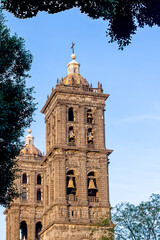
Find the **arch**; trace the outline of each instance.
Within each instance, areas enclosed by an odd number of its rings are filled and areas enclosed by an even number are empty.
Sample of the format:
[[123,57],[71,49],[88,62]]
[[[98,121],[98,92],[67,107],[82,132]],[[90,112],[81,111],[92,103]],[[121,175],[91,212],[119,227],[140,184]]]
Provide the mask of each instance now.
[[27,191],[26,187],[23,187],[22,190],[22,201],[25,200],[27,200]]
[[73,107],[70,107],[68,110],[68,121],[74,121],[74,111]]
[[38,174],[37,177],[37,184],[40,185],[41,185],[41,174]]
[[88,193],[88,196],[91,197],[96,197],[98,195],[97,180],[96,172],[92,171],[88,173],[87,178]]
[[20,240],[25,240],[23,239],[27,240],[27,233],[28,229],[27,231],[27,225],[26,221],[21,221],[20,224]]
[[27,174],[25,173],[23,173],[22,178],[22,182],[23,184],[27,184]]
[[40,221],[36,223],[35,230],[35,232],[36,236],[35,234],[36,240],[37,240],[41,239],[40,238],[39,234],[42,228],[42,223]]
[[76,184],[76,174],[75,170],[70,170],[67,172],[66,185],[67,191],[67,195],[76,195],[76,189],[77,191]]
[[37,190],[37,201],[41,201],[41,189],[39,187]]
[[91,109],[88,109],[87,112],[87,123],[92,124],[93,122],[93,113]]

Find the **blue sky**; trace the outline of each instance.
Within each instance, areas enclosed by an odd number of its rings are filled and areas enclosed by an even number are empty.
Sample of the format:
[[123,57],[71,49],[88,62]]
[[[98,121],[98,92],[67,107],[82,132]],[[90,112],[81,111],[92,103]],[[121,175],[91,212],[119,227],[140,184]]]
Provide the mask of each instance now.
[[[26,48],[32,52],[34,59],[30,73],[32,78],[27,80],[27,86],[35,86],[35,97],[38,104],[38,108],[35,115],[35,121],[32,125],[32,134],[35,138],[35,146],[39,148],[42,152],[45,152],[45,130],[44,117],[40,112],[47,98],[47,94],[51,94],[51,90],[56,84],[56,79],[67,75],[67,65],[70,60],[71,50],[71,43],[75,42],[76,59],[81,65],[80,71],[82,76],[96,88],[99,80],[103,84],[104,92],[111,95],[107,100],[105,121],[106,127],[106,147],[115,151],[110,155],[109,176],[110,174],[110,200],[112,206],[123,201],[136,204],[143,200],[146,201],[152,193],[160,193],[160,95],[160,29],[156,27],[140,29],[133,38],[132,44],[123,51],[119,51],[116,43],[109,44],[105,32],[107,28],[107,22],[100,20],[92,20],[85,15],[80,13],[78,9],[73,9],[53,15],[42,13],[31,19],[21,20],[17,19],[10,14],[6,13],[8,24],[12,33],[17,32],[18,36],[22,36],[26,42]],[[0,224],[1,240],[5,240],[5,222],[3,214],[3,208],[0,208]]]

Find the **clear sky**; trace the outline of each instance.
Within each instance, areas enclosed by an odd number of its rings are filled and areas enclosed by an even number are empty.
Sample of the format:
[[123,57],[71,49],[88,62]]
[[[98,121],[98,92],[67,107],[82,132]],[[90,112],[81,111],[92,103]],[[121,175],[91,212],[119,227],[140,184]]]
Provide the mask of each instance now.
[[[123,201],[127,201],[136,204],[143,200],[146,201],[152,193],[160,193],[160,88],[160,29],[156,27],[140,29],[133,38],[132,44],[123,51],[119,51],[116,43],[110,45],[106,36],[107,23],[102,20],[92,20],[85,15],[80,13],[78,9],[74,9],[53,15],[42,13],[32,19],[20,20],[7,13],[8,24],[12,33],[17,32],[17,34],[25,39],[27,48],[31,51],[34,57],[32,68],[30,73],[32,78],[27,81],[28,86],[34,86],[36,102],[38,102],[38,109],[34,117],[35,121],[31,126],[32,134],[35,138],[35,146],[39,148],[42,152],[45,152],[45,130],[44,117],[40,112],[47,98],[47,94],[51,94],[51,90],[56,84],[56,79],[67,75],[67,65],[70,60],[71,51],[70,47],[72,42],[76,43],[75,47],[76,59],[81,65],[80,71],[82,76],[96,88],[99,80],[103,84],[104,92],[111,95],[107,100],[105,121],[106,127],[106,147],[115,151],[110,155],[109,175],[110,173],[110,200],[112,206]],[[5,240],[5,218],[3,215],[3,208],[0,208],[0,240]]]

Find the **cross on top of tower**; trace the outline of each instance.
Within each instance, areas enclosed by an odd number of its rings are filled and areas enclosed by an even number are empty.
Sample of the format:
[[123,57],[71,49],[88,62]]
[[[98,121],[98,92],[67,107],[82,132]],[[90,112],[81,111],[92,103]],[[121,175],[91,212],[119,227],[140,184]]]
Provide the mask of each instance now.
[[71,47],[73,55],[74,53],[74,49],[75,43],[72,42],[72,46]]

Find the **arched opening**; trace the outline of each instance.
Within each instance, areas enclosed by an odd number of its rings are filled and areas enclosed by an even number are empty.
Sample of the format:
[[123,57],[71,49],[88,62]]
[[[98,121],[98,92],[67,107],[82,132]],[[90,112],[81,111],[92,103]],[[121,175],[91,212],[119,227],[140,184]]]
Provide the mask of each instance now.
[[39,187],[37,190],[37,201],[41,201],[41,189]]
[[41,185],[41,175],[39,173],[37,176],[37,184],[40,185]]
[[67,189],[67,195],[76,195],[76,180],[75,171],[73,170],[71,170],[67,172],[67,179],[66,183]]
[[97,185],[96,173],[94,172],[90,172],[88,175],[88,196],[95,197],[96,197],[98,192]]
[[22,182],[23,184],[27,184],[27,174],[25,173],[23,173],[22,178]]
[[25,221],[22,221],[20,224],[20,240],[27,240],[27,225]]
[[70,128],[69,126],[68,137],[68,141],[71,142],[75,142],[75,134],[73,126],[71,126]]
[[92,145],[94,140],[93,131],[92,127],[91,129],[90,127],[87,132],[87,140],[88,144]]
[[42,226],[41,222],[37,222],[36,225],[35,234],[36,232],[36,240],[39,240],[40,239],[39,232],[41,231],[42,227]]
[[88,110],[87,111],[87,123],[92,124],[93,122],[93,114],[91,109],[90,109]]
[[74,112],[72,107],[71,106],[68,110],[68,121],[74,121]]
[[26,188],[22,188],[22,201],[25,200],[27,200],[27,192]]

